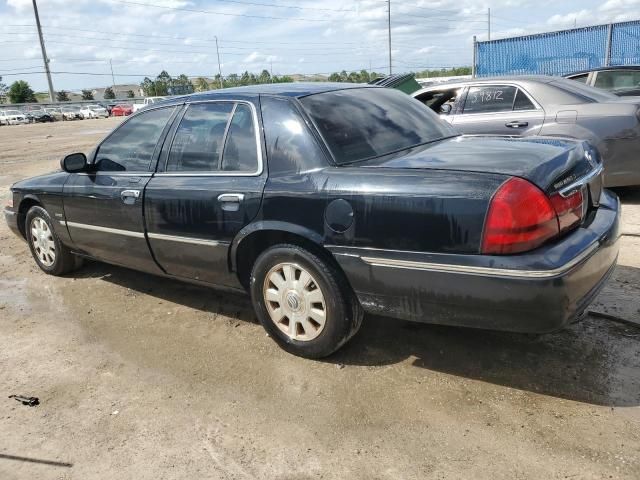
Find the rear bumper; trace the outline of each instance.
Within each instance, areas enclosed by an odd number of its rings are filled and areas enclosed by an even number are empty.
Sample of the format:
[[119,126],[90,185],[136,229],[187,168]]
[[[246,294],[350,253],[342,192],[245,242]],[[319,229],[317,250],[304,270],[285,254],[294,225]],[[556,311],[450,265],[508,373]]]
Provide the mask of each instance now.
[[587,224],[555,243],[525,254],[504,256],[433,254],[336,246],[329,247],[346,274],[365,310],[371,313],[421,322],[520,332],[543,333],[559,329],[579,317],[600,290],[613,270],[618,255],[619,221],[619,200],[611,193],[604,190],[600,207]]

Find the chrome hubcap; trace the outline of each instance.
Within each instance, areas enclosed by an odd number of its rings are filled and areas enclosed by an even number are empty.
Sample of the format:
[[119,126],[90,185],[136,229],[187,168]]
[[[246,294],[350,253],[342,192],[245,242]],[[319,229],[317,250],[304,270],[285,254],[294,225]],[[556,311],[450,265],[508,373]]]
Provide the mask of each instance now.
[[38,217],[34,217],[31,222],[30,230],[31,234],[31,241],[39,261],[45,266],[49,267],[52,266],[55,261],[56,256],[55,243],[53,239],[52,233],[44,219]]
[[291,339],[299,341],[310,341],[317,337],[322,331],[326,322],[326,306],[323,294],[318,284],[308,271],[294,263],[281,263],[273,267],[266,275],[263,288],[263,293],[266,307],[271,319],[278,328]]

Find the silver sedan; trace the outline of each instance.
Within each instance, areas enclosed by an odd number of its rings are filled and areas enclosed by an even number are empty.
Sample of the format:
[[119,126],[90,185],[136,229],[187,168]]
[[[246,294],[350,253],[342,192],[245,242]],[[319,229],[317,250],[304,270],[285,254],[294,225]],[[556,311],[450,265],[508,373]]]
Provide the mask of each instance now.
[[431,108],[463,134],[482,134],[517,136],[554,136],[589,140],[599,151],[605,164],[605,185],[609,187],[620,186],[640,185],[640,97],[621,97],[563,78],[544,76],[516,76],[474,79],[435,85],[416,91],[411,95]]

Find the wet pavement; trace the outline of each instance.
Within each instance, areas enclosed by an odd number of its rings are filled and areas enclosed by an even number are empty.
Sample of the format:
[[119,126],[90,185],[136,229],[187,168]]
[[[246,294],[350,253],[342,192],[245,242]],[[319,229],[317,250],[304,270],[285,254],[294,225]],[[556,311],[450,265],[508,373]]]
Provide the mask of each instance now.
[[[434,326],[368,316],[357,336],[339,352],[324,361],[307,361],[282,352],[258,325],[246,296],[228,294],[93,262],[68,277],[58,278],[42,274],[32,260],[27,247],[0,222],[0,426],[0,479],[89,479],[117,478],[328,479],[525,479],[640,479],[640,328],[631,323],[640,319],[640,237],[623,236],[619,268],[591,308],[612,318],[591,316],[561,332],[540,337]],[[0,128],[0,145],[14,145],[0,153],[0,189],[17,179],[51,170],[62,152],[87,149],[116,122],[111,119],[59,124]],[[633,226],[640,213],[638,195],[623,192],[625,225]],[[11,393],[39,397],[41,405],[30,408],[8,398]],[[19,153],[29,150],[32,159],[24,161]]]

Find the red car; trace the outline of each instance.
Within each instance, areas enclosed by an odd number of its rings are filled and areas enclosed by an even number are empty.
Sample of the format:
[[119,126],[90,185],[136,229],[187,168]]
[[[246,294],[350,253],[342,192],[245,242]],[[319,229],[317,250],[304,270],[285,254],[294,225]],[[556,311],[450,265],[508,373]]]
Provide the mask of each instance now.
[[132,105],[126,104],[119,104],[114,106],[111,110],[111,115],[114,116],[127,116],[133,113],[133,109]]

